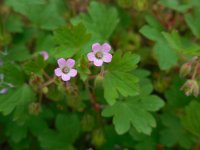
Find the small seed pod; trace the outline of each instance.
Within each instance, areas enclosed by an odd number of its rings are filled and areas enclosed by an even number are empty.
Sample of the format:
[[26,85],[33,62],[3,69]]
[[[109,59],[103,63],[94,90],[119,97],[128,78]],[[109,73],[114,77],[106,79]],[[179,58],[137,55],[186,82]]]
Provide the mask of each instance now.
[[45,94],[49,93],[48,92],[48,87],[46,86],[42,88],[42,92]]
[[183,86],[181,88],[182,91],[184,91],[186,96],[189,96],[193,94],[196,98],[199,94],[199,86],[197,81],[193,79],[189,79],[191,80],[187,80]]
[[184,77],[190,74],[192,69],[192,63],[190,62],[186,62],[188,63],[183,64],[180,69],[180,73],[179,71],[181,77]]

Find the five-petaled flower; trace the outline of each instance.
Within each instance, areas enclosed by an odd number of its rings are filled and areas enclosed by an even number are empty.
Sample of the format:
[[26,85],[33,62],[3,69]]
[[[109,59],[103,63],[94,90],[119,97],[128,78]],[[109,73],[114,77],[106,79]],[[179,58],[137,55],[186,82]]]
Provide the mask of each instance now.
[[56,68],[54,71],[56,76],[61,77],[63,81],[69,81],[71,77],[75,77],[77,75],[77,71],[78,70],[74,69],[73,68],[75,64],[75,60],[74,59],[70,59],[70,58],[66,60],[63,58],[58,59],[57,61],[59,68]]
[[44,59],[45,60],[47,60],[49,56],[47,51],[41,51],[40,53]]
[[111,46],[107,43],[105,43],[102,45],[98,44],[100,43],[96,43],[92,45],[92,52],[88,53],[87,58],[88,56],[88,60],[93,62],[95,66],[101,66],[103,65],[103,61],[104,62],[108,63],[111,62],[112,58],[112,55],[108,52],[111,50]]

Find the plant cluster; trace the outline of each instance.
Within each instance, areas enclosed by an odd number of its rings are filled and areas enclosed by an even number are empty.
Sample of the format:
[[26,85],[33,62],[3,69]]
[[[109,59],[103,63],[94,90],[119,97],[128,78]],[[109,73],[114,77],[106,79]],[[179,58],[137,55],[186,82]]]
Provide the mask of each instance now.
[[199,95],[200,59],[200,0],[194,0],[96,0],[2,0],[0,4],[0,149],[5,150],[138,150],[200,150],[200,99]]

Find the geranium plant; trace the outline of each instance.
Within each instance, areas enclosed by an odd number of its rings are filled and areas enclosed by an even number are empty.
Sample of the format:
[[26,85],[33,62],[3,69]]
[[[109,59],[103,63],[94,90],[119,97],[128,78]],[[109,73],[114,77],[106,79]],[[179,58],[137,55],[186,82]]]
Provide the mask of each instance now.
[[199,94],[200,60],[200,17],[200,0],[157,0],[153,1],[143,0],[60,0],[2,0],[0,4],[0,149],[5,150],[138,150],[200,150],[200,101]]

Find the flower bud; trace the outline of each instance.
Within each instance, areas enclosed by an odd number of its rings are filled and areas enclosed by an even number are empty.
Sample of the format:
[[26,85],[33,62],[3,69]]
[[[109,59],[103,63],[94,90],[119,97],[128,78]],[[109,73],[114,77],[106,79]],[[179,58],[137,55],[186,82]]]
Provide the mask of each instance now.
[[30,78],[29,83],[35,92],[36,91],[41,90],[37,87],[40,87],[42,85],[43,81],[42,77],[39,76],[39,75],[32,73],[31,74]]
[[48,92],[48,87],[46,86],[42,88],[42,92],[45,94],[49,93]]
[[134,3],[134,8],[138,11],[143,11],[147,9],[149,5],[149,4],[148,0],[135,0]]
[[0,94],[6,94],[8,92],[8,88],[4,88],[0,90]]
[[47,51],[41,51],[40,53],[44,59],[45,60],[47,60],[49,57],[49,55]]
[[41,111],[41,107],[40,103],[34,102],[30,104],[29,107],[29,113],[33,115],[38,115]]
[[99,146],[101,146],[105,141],[105,137],[103,132],[102,129],[97,129],[93,131],[92,136],[92,144],[93,144],[98,147]]
[[187,80],[183,86],[182,85],[181,90],[183,90],[184,91],[186,96],[190,96],[192,93],[196,98],[198,96],[199,92],[199,86],[196,80],[192,79],[191,80]]
[[192,63],[190,62],[183,64],[180,69],[180,73],[179,71],[181,77],[184,77],[191,73],[192,67]]

